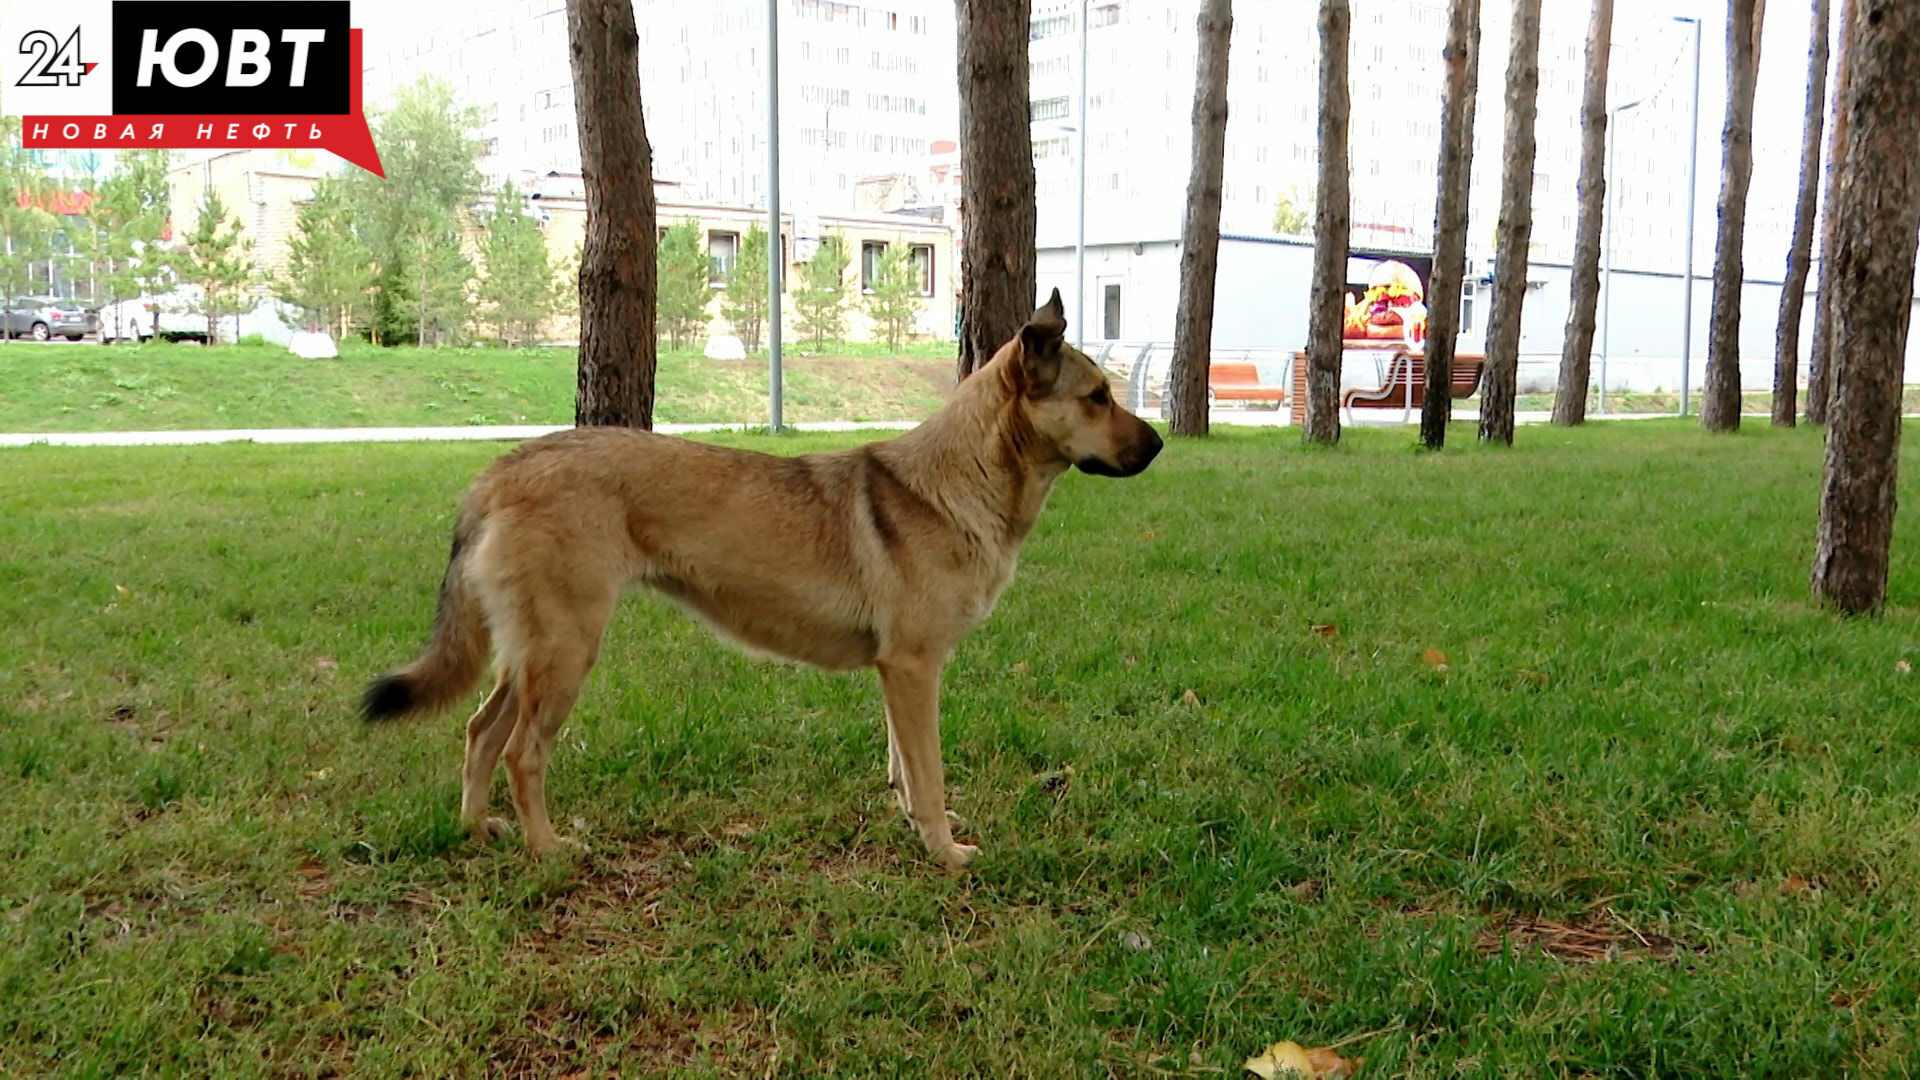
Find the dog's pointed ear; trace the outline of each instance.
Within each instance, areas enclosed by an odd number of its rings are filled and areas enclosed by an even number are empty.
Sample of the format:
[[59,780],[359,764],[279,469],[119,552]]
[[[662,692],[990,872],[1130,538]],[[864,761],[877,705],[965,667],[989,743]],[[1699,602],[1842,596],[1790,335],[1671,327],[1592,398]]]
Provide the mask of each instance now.
[[1022,389],[1029,397],[1039,397],[1050,393],[1059,374],[1066,327],[1064,308],[1057,287],[1047,302],[1038,308],[1020,332],[1021,357],[1020,378]]

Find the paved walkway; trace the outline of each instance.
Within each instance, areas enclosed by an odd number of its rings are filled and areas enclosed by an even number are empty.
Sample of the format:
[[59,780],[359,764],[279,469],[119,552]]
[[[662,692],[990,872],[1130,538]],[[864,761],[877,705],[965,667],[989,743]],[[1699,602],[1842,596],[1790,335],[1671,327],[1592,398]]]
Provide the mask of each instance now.
[[[0,447],[50,446],[179,446],[245,442],[273,444],[439,441],[520,441],[563,430],[566,426],[524,425],[482,426],[255,429],[0,434]],[[829,421],[792,424],[791,429],[807,432],[886,432],[912,429],[919,421]],[[1212,423],[1224,426],[1285,426],[1289,419],[1286,410],[1248,409],[1222,409],[1215,412]],[[674,435],[765,430],[763,425],[737,424],[665,424],[657,425],[656,432]],[[1671,417],[1664,414],[1589,414],[1592,420],[1658,419]],[[1548,411],[1516,413],[1517,424],[1544,423],[1551,419]],[[1359,427],[1400,426],[1397,414],[1382,422],[1366,417]],[[1453,415],[1457,421],[1477,421],[1477,412],[1458,409]],[[1156,409],[1147,411],[1146,419],[1159,419]]]

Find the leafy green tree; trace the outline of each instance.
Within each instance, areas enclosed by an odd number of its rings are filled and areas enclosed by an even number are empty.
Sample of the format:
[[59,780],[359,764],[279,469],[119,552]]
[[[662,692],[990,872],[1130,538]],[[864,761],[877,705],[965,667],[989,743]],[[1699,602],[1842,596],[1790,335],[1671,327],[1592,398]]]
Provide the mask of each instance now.
[[32,267],[50,256],[54,227],[53,217],[41,208],[41,198],[51,187],[38,157],[21,146],[19,117],[0,118],[0,192],[5,194],[0,199],[0,295],[9,311],[15,298],[32,292]]
[[290,242],[287,268],[275,288],[279,298],[316,316],[330,333],[344,337],[356,311],[367,302],[375,274],[372,255],[357,233],[349,192],[340,180],[327,176],[317,183],[311,200],[299,211],[295,235]]
[[1314,204],[1314,193],[1310,188],[1304,195],[1297,186],[1287,188],[1280,193],[1276,206],[1273,222],[1274,231],[1279,234],[1293,236],[1304,235],[1311,231],[1311,209]]
[[828,340],[839,340],[845,333],[850,296],[845,280],[850,258],[848,246],[840,234],[830,234],[820,239],[812,259],[808,262],[793,297],[798,329],[810,338],[817,349]]
[[475,267],[461,244],[461,231],[452,215],[447,214],[422,222],[415,236],[410,262],[418,276],[413,296],[416,339],[421,346],[457,343],[465,340],[474,312]]
[[890,244],[881,257],[866,297],[866,309],[878,329],[885,334],[889,347],[897,350],[911,332],[912,325],[924,306],[919,269],[911,260],[911,250],[906,244]]
[[657,325],[674,349],[680,349],[698,336],[706,321],[707,308],[712,298],[708,257],[702,250],[700,224],[689,219],[667,228],[657,249]]
[[555,311],[560,297],[554,267],[547,250],[546,237],[539,224],[527,214],[527,199],[510,183],[497,195],[493,211],[481,216],[484,275],[479,284],[478,297],[499,338],[511,347],[531,344]]
[[198,219],[194,229],[185,239],[185,250],[175,262],[175,269],[182,281],[198,287],[202,293],[199,312],[207,319],[207,337],[210,344],[217,340],[218,319],[235,316],[235,339],[238,335],[238,316],[252,307],[249,287],[253,280],[253,268],[247,258],[239,218],[230,214],[216,193],[208,190],[198,205]]
[[760,349],[768,312],[768,234],[762,226],[754,224],[742,239],[738,255],[722,295],[721,314],[732,326],[749,351]]
[[[371,254],[377,271],[370,329],[375,340],[390,343],[427,338],[429,329],[421,325],[423,309],[446,315],[432,297],[422,309],[422,291],[436,291],[444,301],[453,291],[447,282],[421,287],[428,261],[453,266],[452,254],[425,242],[444,235],[449,225],[469,210],[482,183],[477,164],[482,151],[477,110],[457,104],[449,87],[426,77],[398,91],[391,105],[370,118],[387,176],[383,179],[358,169],[343,178],[358,236]],[[430,335],[439,338],[447,329],[443,322]]]
[[[131,150],[118,152],[116,173],[103,186],[103,192],[123,216],[129,253],[126,274],[132,286],[129,296],[154,296],[172,288],[175,278],[163,236],[172,213],[168,175],[172,152],[166,150]],[[157,333],[159,312],[153,312],[152,332]]]

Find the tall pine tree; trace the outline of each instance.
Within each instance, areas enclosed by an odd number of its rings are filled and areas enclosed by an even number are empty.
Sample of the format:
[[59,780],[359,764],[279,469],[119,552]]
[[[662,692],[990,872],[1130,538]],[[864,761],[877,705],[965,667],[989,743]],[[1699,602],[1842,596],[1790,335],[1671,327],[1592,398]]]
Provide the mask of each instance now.
[[685,347],[697,337],[706,323],[708,306],[712,298],[709,261],[701,246],[701,230],[698,222],[690,220],[676,223],[664,231],[657,253],[658,306],[657,321],[659,331],[674,349]]
[[721,312],[749,351],[760,349],[768,313],[768,234],[764,228],[755,223],[742,239],[738,254],[722,295]]
[[846,274],[850,261],[849,247],[840,234],[829,234],[820,240],[811,260],[805,266],[793,298],[797,327],[819,349],[827,340],[839,340],[845,333],[850,296],[846,281]]
[[290,243],[287,268],[276,289],[280,299],[306,310],[334,335],[341,338],[349,334],[355,315],[367,303],[375,273],[371,252],[359,238],[348,191],[340,181],[331,177],[320,180],[310,201],[299,213],[296,234]]
[[528,200],[509,182],[497,196],[493,210],[481,218],[484,272],[477,293],[487,319],[502,342],[516,348],[535,343],[556,309],[559,287],[541,226],[529,215]]
[[210,345],[217,341],[219,320],[229,316],[236,317],[233,337],[237,339],[237,316],[252,307],[249,287],[253,280],[253,269],[248,259],[239,219],[230,213],[214,191],[208,189],[198,206],[198,218],[194,230],[185,238],[186,250],[176,262],[176,269],[183,282],[197,287],[202,295],[198,308],[207,321],[207,339]]

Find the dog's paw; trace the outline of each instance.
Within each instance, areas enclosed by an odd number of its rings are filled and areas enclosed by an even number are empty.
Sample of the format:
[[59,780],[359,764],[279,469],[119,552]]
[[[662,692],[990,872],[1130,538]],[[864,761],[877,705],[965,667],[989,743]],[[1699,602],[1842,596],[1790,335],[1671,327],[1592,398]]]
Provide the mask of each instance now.
[[468,826],[469,841],[477,845],[485,846],[500,838],[510,836],[513,831],[513,824],[502,818],[488,816]]
[[936,859],[945,870],[952,871],[959,871],[964,869],[973,861],[979,850],[977,845],[956,843],[950,844],[936,854]]

